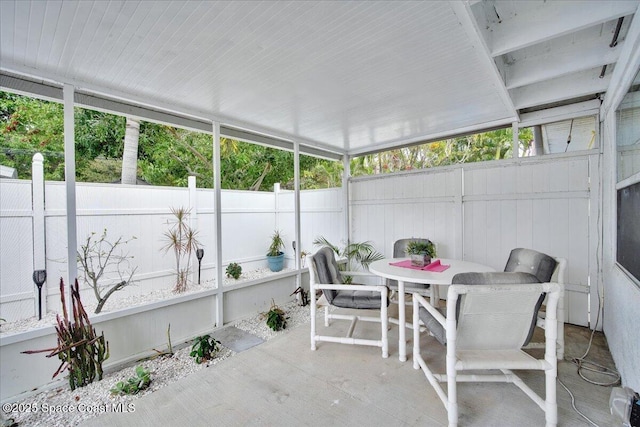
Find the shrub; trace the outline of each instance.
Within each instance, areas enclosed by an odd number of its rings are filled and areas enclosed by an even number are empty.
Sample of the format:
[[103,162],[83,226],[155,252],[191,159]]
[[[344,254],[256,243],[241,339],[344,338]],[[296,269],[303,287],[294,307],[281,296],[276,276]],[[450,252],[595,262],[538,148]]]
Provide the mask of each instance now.
[[190,356],[195,358],[196,363],[200,364],[204,361],[210,360],[214,358],[215,354],[218,350],[218,347],[221,343],[215,339],[207,334],[207,335],[196,337],[190,353]]
[[270,310],[264,315],[266,318],[266,323],[268,327],[275,331],[279,331],[286,328],[287,318],[284,311],[276,305],[272,299],[272,304]]
[[[112,244],[107,238],[107,229],[105,228],[100,238],[94,238],[97,233],[93,232],[87,237],[85,242],[77,253],[77,260],[80,265],[80,270],[83,274],[84,278],[84,282],[92,288],[98,304],[95,309],[94,313],[99,314],[107,300],[114,292],[122,289],[133,282],[133,276],[137,268],[130,268],[129,261],[133,256],[123,253],[121,246],[126,244],[135,238],[135,236],[128,240],[123,240],[122,235]],[[117,275],[120,279],[118,282],[109,286],[99,283],[105,274]]]
[[231,263],[227,266],[226,271],[226,273],[227,277],[236,279],[236,280],[241,276],[242,272],[242,268],[239,264],[235,263]]
[[151,377],[150,372],[141,366],[136,366],[136,376],[130,378],[126,381],[120,381],[110,390],[111,394],[126,395],[134,395],[147,388],[148,388],[151,382]]

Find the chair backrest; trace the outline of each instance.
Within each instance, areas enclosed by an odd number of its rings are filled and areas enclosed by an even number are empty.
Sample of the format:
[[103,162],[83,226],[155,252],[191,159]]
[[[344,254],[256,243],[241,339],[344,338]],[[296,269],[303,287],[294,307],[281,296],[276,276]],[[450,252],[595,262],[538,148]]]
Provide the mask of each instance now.
[[[310,281],[311,285],[320,284],[342,284],[343,280],[337,264],[333,250],[327,247],[323,247],[314,254],[310,256]],[[323,293],[330,305],[338,292],[335,290],[331,290],[323,289]]]
[[[407,256],[406,251],[407,247],[410,242],[415,241],[423,243],[427,243],[432,242],[428,239],[424,238],[405,238],[394,241],[393,249],[393,258],[401,258]],[[389,278],[388,283],[389,286],[397,286],[397,281],[390,279]],[[405,286],[410,286],[416,284],[410,283],[405,283]]]
[[531,249],[520,248],[512,249],[506,265],[504,269],[505,272],[520,272],[529,273],[535,275],[539,282],[547,282],[551,281],[552,276],[556,268],[557,262],[553,257]]
[[565,278],[566,272],[567,261],[565,258],[553,257],[557,264],[550,281],[561,284],[565,284],[566,276]]
[[395,258],[406,257],[406,251],[407,247],[410,242],[415,241],[423,243],[430,243],[430,240],[425,238],[406,238],[402,239],[394,241],[393,253],[393,257]]
[[[535,296],[534,304],[530,306],[527,298],[523,297],[522,301],[508,302],[513,305],[511,313],[498,314],[502,308],[501,304],[507,303],[504,298],[513,298],[514,293],[503,295],[499,292],[487,294],[479,297],[474,295],[474,298],[481,299],[496,297],[496,300],[485,305],[495,314],[483,316],[485,321],[496,324],[494,328],[496,334],[503,334],[502,328],[510,326],[500,325],[500,321],[516,321],[516,317],[520,320],[520,316],[525,314],[527,333],[523,336],[516,334],[516,336],[493,337],[501,342],[511,344],[511,339],[519,340],[517,348],[528,344],[535,329],[538,311],[545,295],[539,291]],[[468,286],[487,285],[499,286],[504,285],[523,285],[540,283],[535,275],[523,272],[472,272],[456,274],[452,279],[452,284],[463,284]],[[455,316],[457,320],[461,321],[466,310],[476,310],[479,308],[470,308],[468,304],[473,304],[473,300],[468,302],[468,295],[463,295],[457,300]],[[467,313],[467,319],[473,317],[472,313]],[[490,348],[496,348],[493,341]],[[509,316],[513,315],[514,319],[508,320]],[[461,326],[459,322],[458,328]]]
[[516,350],[521,348],[529,333],[533,313],[539,297],[549,285],[540,283],[524,284],[519,283],[511,285],[454,285],[450,287],[449,298],[454,298],[461,291],[470,293],[464,293],[459,297],[462,301],[457,326],[457,337],[455,345],[457,350]]

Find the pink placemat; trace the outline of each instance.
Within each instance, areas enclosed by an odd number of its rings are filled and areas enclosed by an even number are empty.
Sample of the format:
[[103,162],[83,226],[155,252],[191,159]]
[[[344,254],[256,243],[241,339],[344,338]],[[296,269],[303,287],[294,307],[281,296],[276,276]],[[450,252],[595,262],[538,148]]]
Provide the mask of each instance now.
[[423,267],[411,265],[411,260],[406,260],[404,261],[388,263],[391,265],[406,268],[418,270],[422,270],[436,272],[442,272],[450,268],[450,265],[441,264],[440,260],[437,260]]

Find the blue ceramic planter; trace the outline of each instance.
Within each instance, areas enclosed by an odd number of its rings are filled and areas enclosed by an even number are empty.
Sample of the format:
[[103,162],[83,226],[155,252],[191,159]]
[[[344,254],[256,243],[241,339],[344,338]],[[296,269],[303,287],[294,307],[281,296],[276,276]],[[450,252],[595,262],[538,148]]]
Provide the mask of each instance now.
[[269,267],[272,272],[277,272],[282,270],[284,265],[284,253],[280,252],[278,256],[267,256],[267,259]]

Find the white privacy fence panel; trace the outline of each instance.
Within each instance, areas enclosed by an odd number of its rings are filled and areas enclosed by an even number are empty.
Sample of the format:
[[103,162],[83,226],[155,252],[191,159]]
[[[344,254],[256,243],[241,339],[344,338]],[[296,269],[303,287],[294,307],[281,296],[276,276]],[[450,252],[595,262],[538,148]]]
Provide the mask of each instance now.
[[[445,168],[437,171],[423,171],[404,174],[352,180],[351,186],[351,238],[355,241],[371,240],[385,256],[391,256],[393,243],[397,239],[409,237],[427,237],[436,243],[439,257],[460,258],[490,266],[499,271],[504,268],[511,249],[518,247],[532,248],[568,260],[566,309],[568,322],[585,325],[589,322],[589,291],[593,292],[592,301],[598,301],[594,286],[589,288],[590,275],[595,286],[597,270],[598,234],[597,230],[598,190],[598,154],[567,155],[563,154],[538,158],[470,164]],[[597,306],[591,308],[594,317]]]
[[[339,245],[341,241],[345,239],[343,212],[343,194],[341,188],[300,191],[300,219],[301,235],[300,250],[309,253],[313,253],[319,248],[312,244],[316,238],[322,236],[332,243]],[[285,238],[287,254],[293,254],[291,243],[295,238],[295,218],[294,191],[281,191],[278,195],[277,201],[278,205],[278,214],[277,223]]]
[[452,258],[461,256],[460,234],[461,212],[460,198],[461,190],[461,174],[458,168],[447,168],[432,171],[379,178],[354,180],[351,184],[351,241],[371,241],[379,252],[390,258],[393,253],[393,243],[398,239],[412,237],[425,237],[433,241],[436,245],[438,256]]
[[[485,167],[481,165],[466,169],[464,175],[464,258],[491,266],[497,270],[503,269],[511,249],[518,247],[532,248],[549,254],[567,259],[567,289],[565,302],[568,322],[585,326],[589,322],[588,298],[590,267],[595,260],[597,241],[591,238],[590,207],[592,194],[590,188],[591,163],[589,155],[576,158],[541,159],[507,165],[497,168]],[[597,181],[597,172],[593,178]]]
[[[0,305],[12,305],[15,312],[29,312],[33,313],[36,307],[33,298],[36,287],[31,280],[33,269],[33,243],[30,237],[32,233],[31,181],[23,181],[4,179],[0,179]],[[0,313],[0,318],[7,319],[6,313],[3,309]],[[26,284],[16,278],[21,277],[27,278]]]
[[[214,280],[215,276],[215,224],[214,189],[199,189],[195,191],[195,199],[190,207],[189,188],[78,183],[76,188],[78,249],[86,242],[87,237],[93,232],[98,239],[106,228],[108,241],[113,242],[121,236],[126,240],[136,237],[122,248],[133,257],[130,264],[137,268],[134,279],[135,284],[113,294],[109,301],[145,294],[155,290],[172,288],[174,283],[175,258],[170,250],[167,254],[163,249],[166,243],[162,234],[169,230],[168,221],[172,219],[170,208],[191,208],[193,213],[192,226],[198,230],[198,238],[205,252],[202,262],[202,281]],[[12,321],[33,316],[37,313],[36,288],[31,279],[34,266],[34,237],[31,181],[2,179],[0,183],[0,317]],[[294,238],[294,212],[288,201],[293,201],[293,193],[282,193],[222,190],[222,230],[223,266],[231,262],[240,262],[245,271],[268,266],[265,257],[272,233],[279,226],[283,229],[287,245],[285,249],[292,261],[291,242]],[[60,310],[59,279],[67,276],[66,211],[66,195],[64,182],[45,182],[45,225],[47,281],[43,290],[49,310]],[[342,190],[338,189],[301,191],[303,235],[303,249],[311,248],[311,240],[318,233],[338,240],[342,239]],[[194,255],[192,281],[197,281],[197,261]],[[85,303],[95,298],[84,289]],[[111,274],[106,283],[114,283],[118,278]],[[282,199],[282,208],[277,208],[277,198]],[[305,211],[304,204],[311,206]]]
[[[171,253],[165,253],[162,249],[165,244],[163,233],[168,230],[167,222],[171,217],[170,208],[188,207],[188,189],[159,187],[77,183],[76,189],[78,250],[85,243],[88,236],[95,232],[94,239],[99,238],[106,228],[107,238],[112,243],[121,237],[125,240],[135,238],[122,247],[123,252],[133,256],[131,267],[137,268],[135,275],[135,284],[113,295],[114,300],[125,297],[147,293],[155,289],[162,289],[172,286],[172,273],[174,266],[174,259]],[[49,299],[48,304],[50,309],[59,310],[59,290],[58,281],[60,277],[66,277],[67,264],[65,201],[66,196],[64,182],[46,182],[45,187],[46,208],[45,212],[47,281]],[[120,278],[116,275],[112,274],[104,279],[106,283],[114,282]]]

